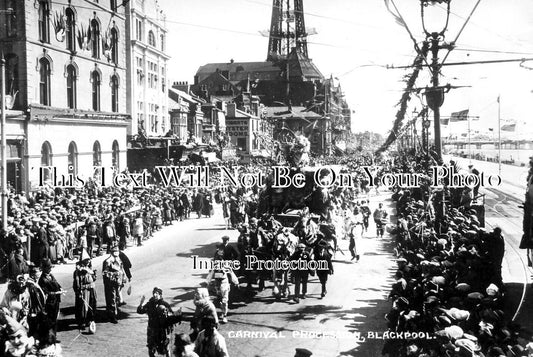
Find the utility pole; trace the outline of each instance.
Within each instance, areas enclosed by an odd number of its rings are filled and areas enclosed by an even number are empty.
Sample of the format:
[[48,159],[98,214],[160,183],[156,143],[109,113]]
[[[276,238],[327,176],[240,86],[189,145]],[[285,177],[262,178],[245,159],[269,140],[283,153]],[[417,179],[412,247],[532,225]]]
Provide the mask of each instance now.
[[440,107],[444,100],[444,95],[443,90],[438,88],[439,84],[439,72],[440,66],[438,62],[439,40],[439,34],[435,32],[432,33],[431,44],[432,60],[431,64],[432,72],[432,82],[433,90],[432,88],[434,99],[433,106],[430,106],[433,111],[434,115],[434,131],[435,135],[434,139],[435,143],[435,150],[438,158],[441,160],[442,156],[440,118]]
[[0,67],[1,77],[0,88],[1,86],[0,94],[1,98],[0,102],[1,112],[1,123],[0,127],[1,133],[1,189],[2,213],[2,228],[4,233],[8,232],[7,231],[7,170],[6,147],[6,124],[5,101],[5,60],[2,52],[0,59]]

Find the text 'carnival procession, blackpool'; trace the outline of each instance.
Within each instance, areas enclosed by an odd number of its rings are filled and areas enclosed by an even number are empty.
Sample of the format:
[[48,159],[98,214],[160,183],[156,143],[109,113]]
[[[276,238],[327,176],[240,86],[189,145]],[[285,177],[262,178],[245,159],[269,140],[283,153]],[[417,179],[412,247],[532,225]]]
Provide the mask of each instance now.
[[[1,117],[0,356],[32,356],[333,357],[337,356],[488,357],[533,356],[531,268],[533,255],[533,133],[514,105],[513,120],[500,118],[506,96],[495,95],[489,107],[472,100],[470,109],[446,112],[469,85],[462,81],[474,67],[486,78],[518,68],[521,81],[531,83],[532,58],[533,46],[512,34],[491,32],[506,40],[504,49],[470,48],[460,41],[472,31],[486,31],[492,24],[479,25],[492,5],[494,13],[504,9],[480,0],[438,0],[330,1],[300,0],[203,0],[201,6],[190,0],[4,0],[0,1]],[[384,18],[383,25],[369,21],[361,46],[388,46],[371,33],[389,27],[389,40],[407,43],[408,56],[358,59],[359,48],[338,59],[327,51],[348,51],[349,37],[337,36],[314,41],[318,31],[305,23],[358,27],[365,18]],[[219,50],[250,56],[247,40],[267,46],[267,60],[251,62],[215,62]],[[396,88],[380,88],[384,97],[351,74],[374,71],[376,66],[396,82]],[[340,75],[323,76],[308,50],[328,59],[320,67],[328,72],[356,66]],[[513,11],[533,14],[533,4],[520,0]],[[375,119],[359,113],[365,102],[374,103]],[[351,100],[344,88],[369,87]],[[253,27],[258,20],[271,23],[268,32]],[[177,75],[194,77],[194,82],[174,81]],[[483,72],[483,65],[497,66],[493,73]],[[222,49],[216,43],[221,33],[226,35]],[[391,113],[382,115],[378,108],[389,105]],[[190,65],[197,73],[176,72]],[[473,57],[452,57],[463,50]]]

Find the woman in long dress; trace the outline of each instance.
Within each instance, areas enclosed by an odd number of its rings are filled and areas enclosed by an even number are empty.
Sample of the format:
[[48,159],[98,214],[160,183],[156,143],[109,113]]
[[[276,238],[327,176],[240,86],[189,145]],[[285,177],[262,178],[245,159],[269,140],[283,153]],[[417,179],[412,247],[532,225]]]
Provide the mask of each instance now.
[[87,252],[83,250],[79,261],[73,274],[73,288],[76,295],[75,304],[75,316],[80,330],[84,330],[86,326],[94,324],[97,300],[95,283],[96,279],[96,273],[92,268],[92,264]]
[[357,242],[360,242],[362,237],[364,228],[363,223],[363,216],[360,211],[358,207],[354,207],[354,214],[352,220],[352,225],[350,237],[350,242],[349,249],[352,256],[352,260],[356,259],[356,262],[358,262],[360,258],[360,253],[357,249]]

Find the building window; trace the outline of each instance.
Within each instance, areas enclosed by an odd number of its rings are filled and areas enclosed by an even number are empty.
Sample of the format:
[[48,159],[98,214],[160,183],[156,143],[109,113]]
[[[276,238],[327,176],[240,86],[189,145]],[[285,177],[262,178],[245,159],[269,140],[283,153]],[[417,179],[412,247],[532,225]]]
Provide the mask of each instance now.
[[[52,149],[50,144],[47,140],[42,144],[41,151],[41,167],[51,167],[52,165]],[[50,175],[50,170],[46,169],[44,170],[43,171],[43,177],[45,181],[49,179]]]
[[93,166],[98,167],[96,166],[101,166],[102,162],[101,161],[101,147],[99,141],[95,141],[93,145]]
[[68,108],[73,109],[77,108],[76,107],[76,84],[77,76],[76,69],[74,65],[71,64],[67,66],[67,102]]
[[151,46],[155,47],[156,45],[155,36],[153,32],[153,31],[150,30],[148,34],[148,44]]
[[161,84],[162,92],[164,93],[166,90],[166,71],[164,66],[161,66]]
[[[5,73],[6,77],[5,90],[6,95],[10,95],[12,96],[17,92],[19,88],[18,77],[18,56],[15,54],[7,54],[5,58],[6,62],[6,66]],[[15,104],[16,103],[12,103],[14,108]],[[8,105],[8,103],[5,104]]]
[[161,41],[160,45],[161,51],[164,52],[165,50],[165,36],[166,35],[162,34],[160,36],[160,43]]
[[100,74],[96,70],[91,73],[92,89],[92,106],[93,110],[98,111],[100,110]]
[[50,76],[51,70],[50,62],[44,57],[39,60],[40,68],[39,70],[40,74],[40,81],[39,85],[40,93],[40,104],[46,105],[50,105]]
[[118,33],[116,29],[112,27],[111,32],[111,59],[113,63],[118,64]]
[[93,58],[99,59],[100,55],[100,51],[99,53],[100,47],[99,48],[100,41],[100,32],[98,20],[94,19],[91,22],[91,53]]
[[6,0],[6,9],[3,14],[7,37],[12,37],[17,35],[16,10],[16,0]]
[[119,111],[118,100],[119,92],[118,94],[119,83],[117,75],[113,75],[111,79],[111,102],[112,112],[117,112]]
[[71,174],[76,175],[78,170],[77,171],[78,165],[78,152],[76,143],[73,141],[69,143],[68,152],[68,165],[69,165],[68,169],[68,173]]
[[142,85],[144,77],[143,60],[141,57],[136,57],[136,61],[137,67],[136,71],[137,75],[137,81],[138,85]]
[[118,170],[119,170],[119,162],[120,156],[119,145],[117,141],[115,140],[114,139],[112,146],[112,166]]
[[73,52],[76,50],[76,32],[75,30],[76,26],[75,19],[75,15],[72,9],[71,8],[67,8],[65,12],[66,20],[66,40],[67,50],[69,50]]
[[138,19],[136,19],[136,38],[137,40],[142,41],[143,39],[143,27],[142,20]]
[[110,0],[110,7],[111,11],[116,12],[117,12],[117,0]]
[[156,63],[148,61],[148,87],[151,89],[156,89],[157,87],[158,76],[157,78],[158,71],[158,66]]
[[39,1],[38,17],[39,37],[40,42],[50,43],[50,5],[48,1]]

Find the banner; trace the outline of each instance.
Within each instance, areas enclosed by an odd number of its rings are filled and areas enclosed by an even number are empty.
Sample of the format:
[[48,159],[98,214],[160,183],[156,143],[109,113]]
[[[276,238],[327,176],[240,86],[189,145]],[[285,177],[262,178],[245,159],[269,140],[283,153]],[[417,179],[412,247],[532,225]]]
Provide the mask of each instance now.
[[450,119],[448,118],[444,119],[441,119],[441,124],[445,126],[449,125],[449,123]]
[[467,109],[462,111],[456,112],[452,112],[450,120],[450,122],[453,122],[464,121],[468,120],[469,109]]

